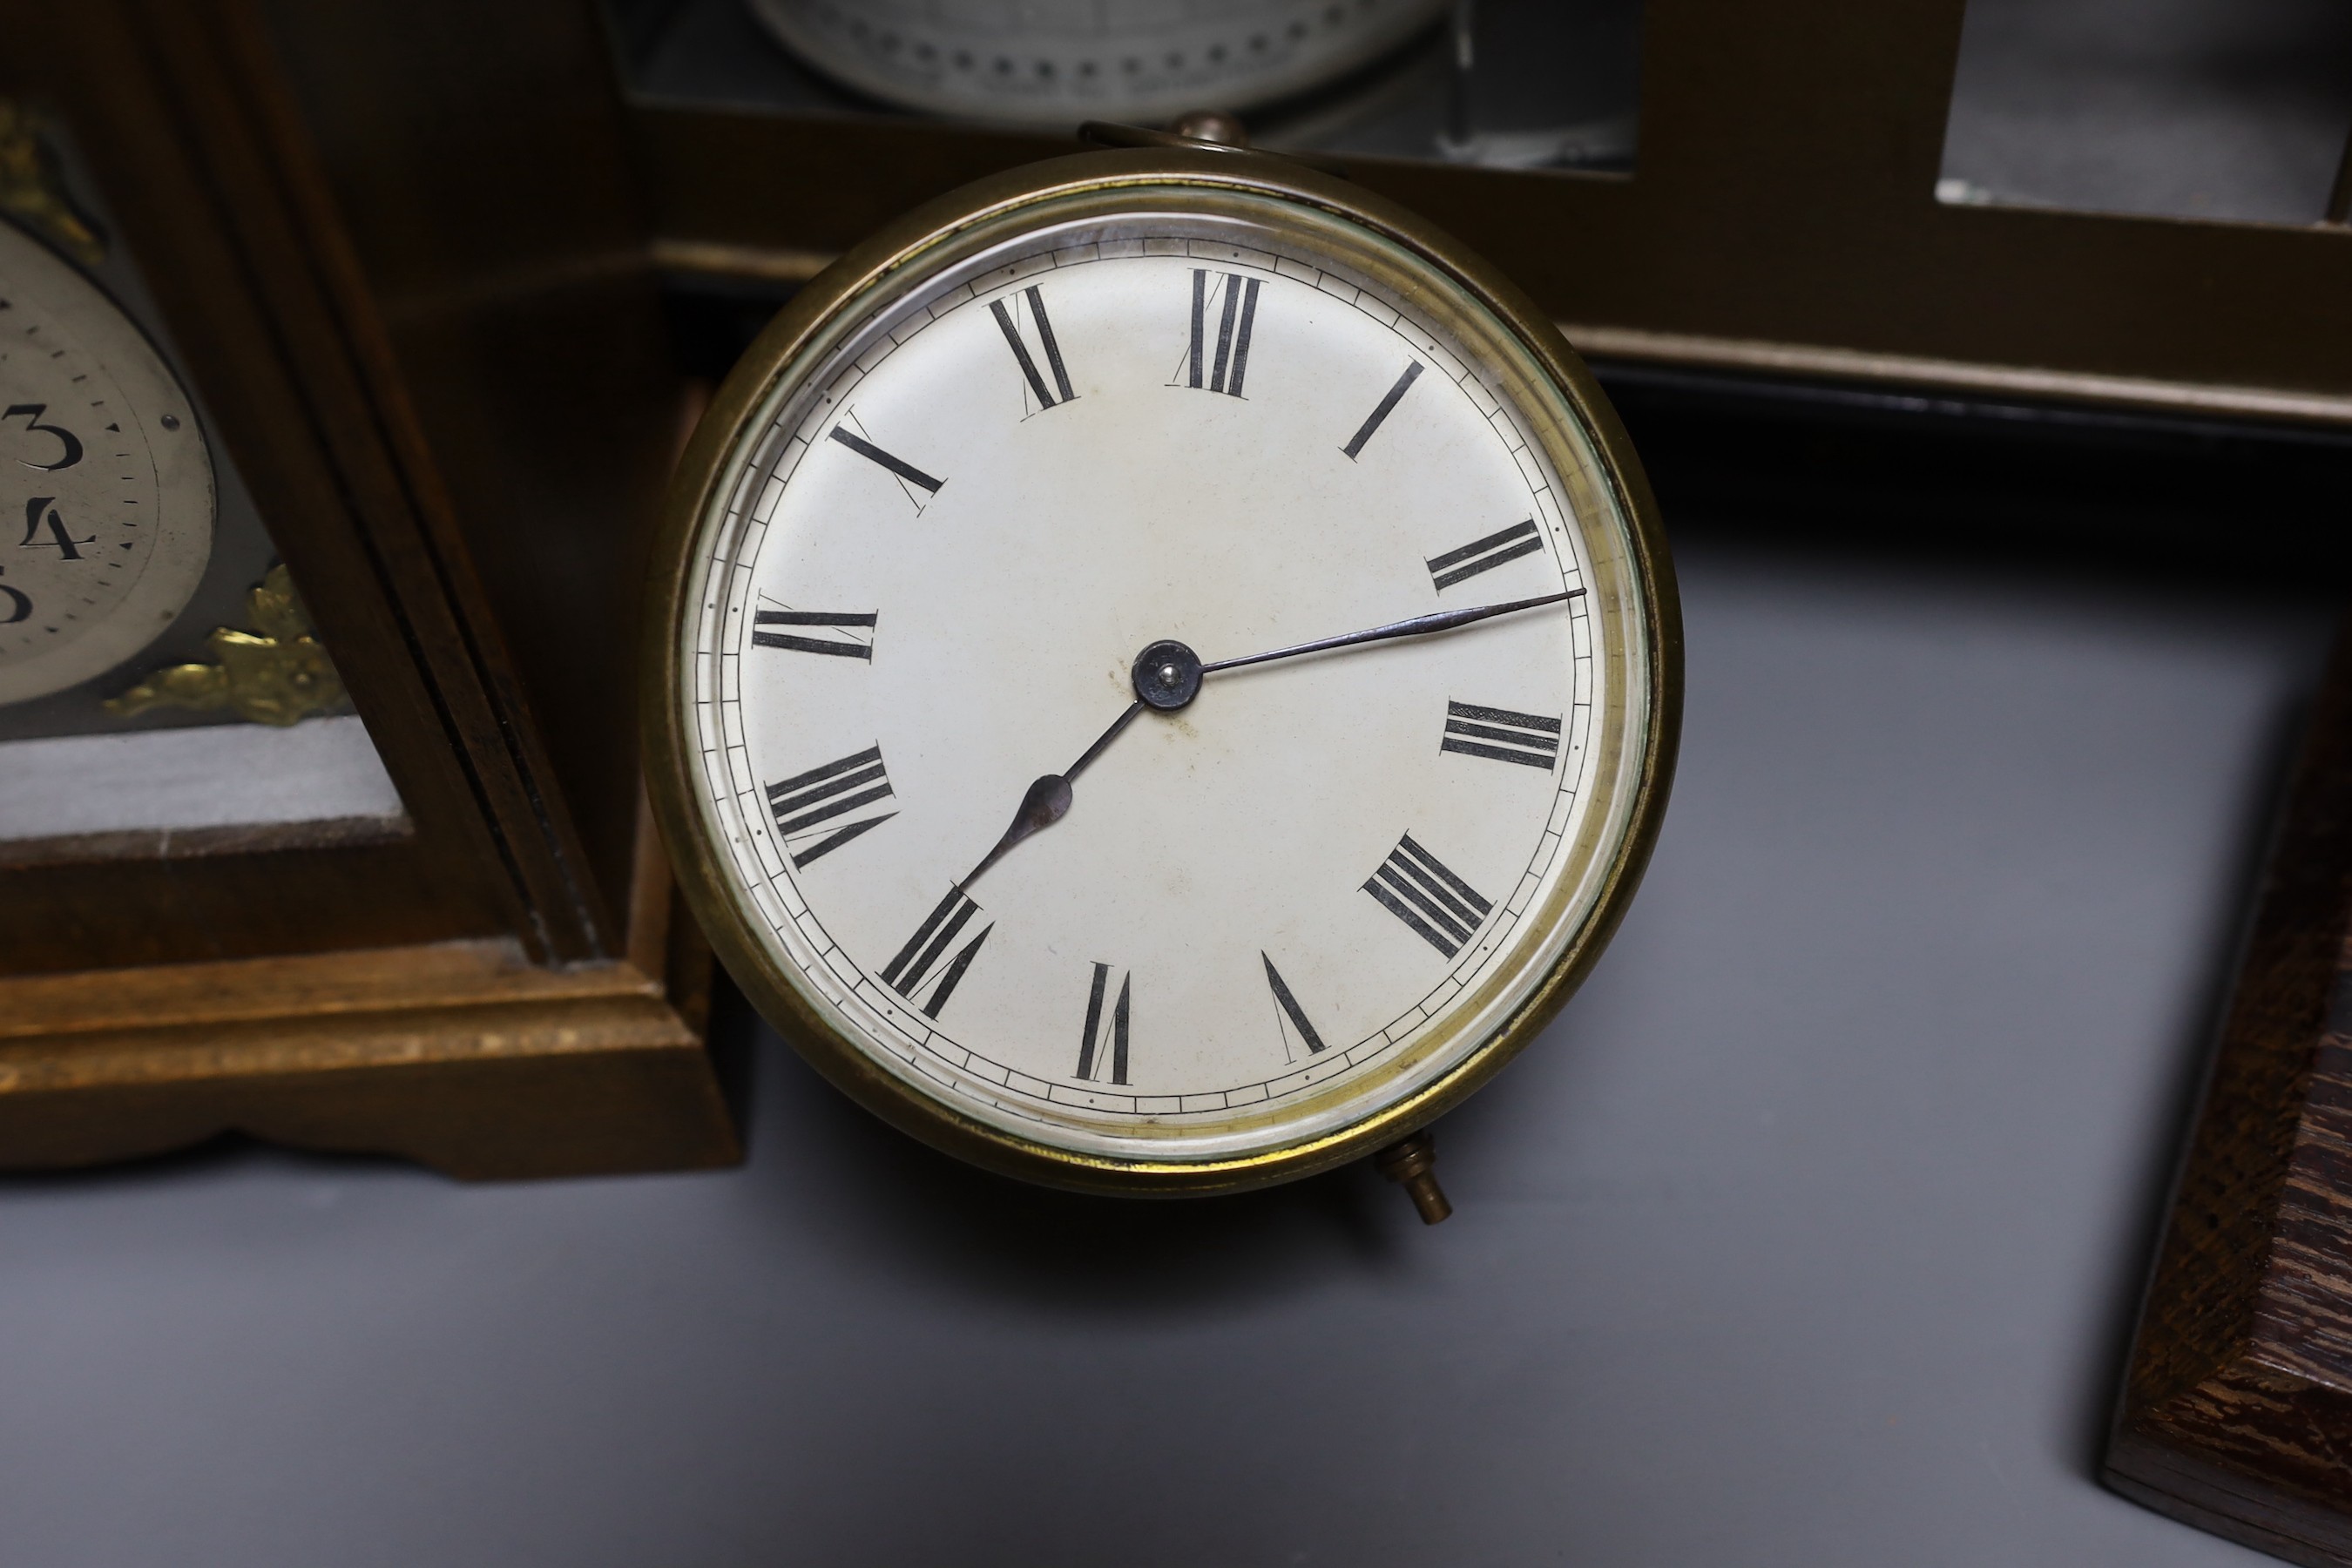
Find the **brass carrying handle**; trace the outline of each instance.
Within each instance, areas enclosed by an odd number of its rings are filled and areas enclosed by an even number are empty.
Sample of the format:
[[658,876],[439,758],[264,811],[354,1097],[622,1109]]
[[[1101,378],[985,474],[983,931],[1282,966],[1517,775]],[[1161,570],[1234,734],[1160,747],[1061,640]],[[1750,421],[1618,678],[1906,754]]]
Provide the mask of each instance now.
[[1340,178],[1349,178],[1344,163],[1317,154],[1251,148],[1245,126],[1238,117],[1224,110],[1195,110],[1180,116],[1169,131],[1101,121],[1087,121],[1078,127],[1077,138],[1101,146],[1116,148],[1166,148],[1280,157]]

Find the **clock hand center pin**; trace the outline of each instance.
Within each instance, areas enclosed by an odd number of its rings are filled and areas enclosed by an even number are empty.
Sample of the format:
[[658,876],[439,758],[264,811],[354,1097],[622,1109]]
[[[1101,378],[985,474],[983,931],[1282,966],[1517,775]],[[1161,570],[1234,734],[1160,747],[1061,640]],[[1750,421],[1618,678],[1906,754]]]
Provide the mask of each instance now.
[[1198,693],[1202,668],[1196,653],[1180,642],[1161,639],[1148,646],[1131,665],[1131,682],[1137,698],[1064,773],[1041,775],[1030,784],[1011,824],[981,862],[958,885],[966,889],[1018,843],[1063,818],[1073,803],[1072,783],[1148,707],[1165,711],[1183,708]]

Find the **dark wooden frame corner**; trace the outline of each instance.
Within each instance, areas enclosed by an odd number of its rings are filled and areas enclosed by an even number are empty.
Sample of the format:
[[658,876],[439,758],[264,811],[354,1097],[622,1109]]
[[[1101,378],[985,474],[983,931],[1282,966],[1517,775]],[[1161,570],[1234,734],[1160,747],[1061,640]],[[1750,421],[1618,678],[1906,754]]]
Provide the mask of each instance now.
[[2352,632],[2341,638],[2311,725],[2174,1194],[2101,1473],[2109,1487],[2153,1509],[2292,1562],[2332,1567],[2352,1563]]

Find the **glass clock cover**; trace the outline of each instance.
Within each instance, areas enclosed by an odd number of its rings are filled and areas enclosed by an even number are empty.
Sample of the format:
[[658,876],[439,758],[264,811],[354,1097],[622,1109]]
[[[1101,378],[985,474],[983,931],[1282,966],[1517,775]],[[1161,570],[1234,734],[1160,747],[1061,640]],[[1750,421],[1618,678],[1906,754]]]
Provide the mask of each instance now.
[[938,113],[1038,126],[1065,127],[1092,116],[1156,122],[1205,104],[1240,110],[1320,84],[1375,58],[1435,20],[1447,6],[1440,0],[1152,0],[1112,5],[1043,6],[1020,0],[974,0],[950,8],[911,0],[749,0],[756,16],[793,51],[842,81],[889,101]]
[[[1333,1137],[1434,1090],[1556,986],[1567,957],[1612,918],[1655,812],[1649,784],[1672,741],[1661,698],[1671,592],[1620,468],[1524,343],[1437,269],[1341,220],[1276,201],[1108,195],[1064,216],[1013,216],[848,299],[707,455],[669,637],[682,790],[719,917],[797,1011],[905,1094],[999,1137],[1083,1162],[1241,1162]],[[1286,651],[1355,631],[1379,635],[1312,652]]]

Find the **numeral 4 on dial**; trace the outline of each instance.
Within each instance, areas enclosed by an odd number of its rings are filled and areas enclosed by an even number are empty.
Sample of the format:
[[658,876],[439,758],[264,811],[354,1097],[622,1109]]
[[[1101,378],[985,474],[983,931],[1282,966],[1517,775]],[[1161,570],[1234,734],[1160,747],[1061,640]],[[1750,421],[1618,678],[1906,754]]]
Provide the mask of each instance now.
[[[61,560],[86,559],[78,546],[94,542],[96,535],[73,538],[62,518],[53,506],[54,497],[35,496],[26,504],[26,532],[19,548],[56,548]],[[45,527],[49,537],[37,537]]]

